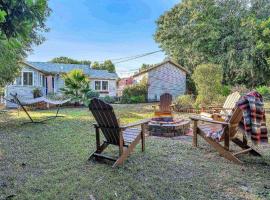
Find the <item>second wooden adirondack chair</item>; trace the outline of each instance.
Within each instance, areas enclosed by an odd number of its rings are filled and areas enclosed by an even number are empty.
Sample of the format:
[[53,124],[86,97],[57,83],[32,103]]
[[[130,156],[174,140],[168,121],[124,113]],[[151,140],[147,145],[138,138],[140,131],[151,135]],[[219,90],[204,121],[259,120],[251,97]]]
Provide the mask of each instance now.
[[232,114],[232,111],[235,107],[237,102],[241,97],[240,93],[238,92],[234,92],[227,97],[225,103],[224,101],[223,107],[211,107],[209,108],[211,109],[206,112],[202,112],[199,114],[203,117],[209,118],[213,118],[214,120],[223,121],[225,117]]
[[[142,151],[146,150],[145,149],[145,132],[146,128],[145,126],[149,121],[149,119],[142,120],[138,122],[122,126],[120,126],[115,114],[112,106],[108,104],[97,98],[93,98],[89,104],[89,108],[93,115],[97,123],[94,125],[96,132],[96,151],[91,155],[89,159],[95,158],[98,159],[100,158],[109,160],[114,161],[113,167],[123,164],[129,155],[133,150],[137,144],[141,141]],[[101,154],[106,149],[108,145],[115,145],[119,147],[119,157],[115,158]],[[102,132],[106,140],[101,144],[100,137],[100,131]],[[141,129],[133,128],[137,126],[141,126]]]
[[[261,156],[255,149],[251,147],[247,144],[247,140],[244,133],[241,141],[236,135],[238,130],[239,124],[242,118],[243,114],[240,108],[236,108],[228,122],[214,121],[216,120],[203,118],[200,116],[195,116],[190,119],[194,122],[193,131],[193,146],[197,147],[197,135],[199,135],[214,148],[218,151],[220,155],[233,162],[239,164],[244,163],[235,156],[237,155],[249,152],[251,154],[257,156]],[[237,145],[242,148],[242,150],[234,153],[230,151],[230,143],[231,141]],[[220,138],[214,138],[208,135],[209,133],[218,132],[220,131]],[[219,144],[224,141],[224,145]],[[198,123],[202,121],[204,123]]]
[[162,117],[171,116],[172,114],[172,107],[171,109],[172,101],[172,95],[168,93],[165,93],[160,96],[160,104],[158,106],[154,106],[155,116],[156,117]]

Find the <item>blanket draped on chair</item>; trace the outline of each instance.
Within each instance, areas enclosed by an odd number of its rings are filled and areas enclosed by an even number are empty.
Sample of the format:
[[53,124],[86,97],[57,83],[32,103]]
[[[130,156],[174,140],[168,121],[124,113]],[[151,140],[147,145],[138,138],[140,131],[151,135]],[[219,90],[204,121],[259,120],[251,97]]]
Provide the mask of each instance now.
[[248,93],[244,96],[237,102],[237,106],[243,111],[243,118],[241,124],[240,122],[240,126],[251,139],[255,144],[262,143],[267,143],[268,141],[265,113],[263,99],[261,95],[257,92],[253,91]]

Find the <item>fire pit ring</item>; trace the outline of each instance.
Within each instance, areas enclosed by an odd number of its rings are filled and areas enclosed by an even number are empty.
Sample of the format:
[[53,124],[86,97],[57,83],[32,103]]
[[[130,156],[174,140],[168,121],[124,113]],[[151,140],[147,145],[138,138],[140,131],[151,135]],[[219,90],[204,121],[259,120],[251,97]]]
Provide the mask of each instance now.
[[183,135],[187,134],[190,128],[190,120],[186,119],[175,119],[172,121],[161,121],[153,119],[149,122],[148,126],[149,128],[149,135],[153,136],[166,137],[174,137]]

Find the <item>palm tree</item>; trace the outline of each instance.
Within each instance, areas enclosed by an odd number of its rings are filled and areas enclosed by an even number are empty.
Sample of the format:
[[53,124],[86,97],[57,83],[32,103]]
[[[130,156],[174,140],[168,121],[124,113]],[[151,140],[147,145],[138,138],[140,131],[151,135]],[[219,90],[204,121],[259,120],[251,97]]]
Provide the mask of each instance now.
[[89,84],[90,82],[88,76],[84,74],[82,70],[76,69],[74,69],[68,73],[63,75],[63,77],[65,84],[65,88],[60,89],[64,92],[64,94],[68,96],[75,105],[79,105],[82,103],[87,104],[88,101],[87,96],[87,92],[88,94],[91,90]]

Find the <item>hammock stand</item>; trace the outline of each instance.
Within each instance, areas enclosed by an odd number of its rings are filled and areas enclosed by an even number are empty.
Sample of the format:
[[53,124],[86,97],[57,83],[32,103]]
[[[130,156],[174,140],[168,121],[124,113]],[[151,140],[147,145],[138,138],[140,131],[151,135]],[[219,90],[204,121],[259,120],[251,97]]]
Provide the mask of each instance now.
[[[61,115],[58,115],[62,104],[69,102],[71,100],[56,101],[50,100],[45,97],[41,97],[33,99],[25,100],[24,101],[19,99],[17,93],[15,94],[10,94],[13,98],[12,100],[4,99],[12,103],[14,103],[21,107],[28,117],[30,121],[29,122],[25,122],[22,124],[35,123],[43,123],[49,120],[56,119],[54,118],[61,117],[65,117]],[[57,105],[57,110],[55,115],[53,116],[48,116],[48,117],[44,119],[39,121],[35,121],[31,116],[25,107],[25,106],[32,105],[37,103],[41,103],[42,102],[48,103],[50,104]]]

